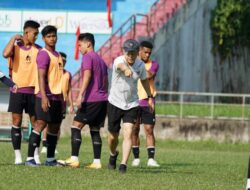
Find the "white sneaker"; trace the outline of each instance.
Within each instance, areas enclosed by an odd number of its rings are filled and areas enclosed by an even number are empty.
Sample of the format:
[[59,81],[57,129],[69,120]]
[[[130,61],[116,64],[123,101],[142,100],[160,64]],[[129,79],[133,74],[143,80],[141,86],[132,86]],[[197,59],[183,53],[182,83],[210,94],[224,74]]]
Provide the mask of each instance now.
[[150,167],[160,167],[160,165],[152,158],[151,157],[148,161],[147,166]]
[[23,163],[21,159],[15,159],[15,165],[22,165]]
[[42,147],[41,153],[45,153],[43,154],[47,153],[47,147]]
[[132,166],[134,167],[138,167],[140,164],[140,159],[138,157],[136,160],[135,158],[132,162]]

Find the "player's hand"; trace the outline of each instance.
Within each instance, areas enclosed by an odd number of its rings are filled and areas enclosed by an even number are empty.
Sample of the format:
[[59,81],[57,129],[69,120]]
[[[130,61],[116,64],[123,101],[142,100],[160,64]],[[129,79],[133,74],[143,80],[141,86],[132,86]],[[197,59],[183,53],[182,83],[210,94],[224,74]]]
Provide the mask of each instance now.
[[49,100],[47,96],[46,96],[42,97],[42,99],[41,106],[43,111],[46,112],[49,110],[50,104]]
[[13,93],[17,93],[18,87],[19,86],[15,85],[13,87]]
[[127,68],[124,72],[125,76],[128,77],[132,77],[133,73],[131,70],[132,69]]
[[148,103],[150,112],[153,113],[155,109],[154,102],[153,103],[153,98],[148,98]]
[[83,96],[79,95],[76,101],[76,105],[78,109],[79,108],[80,110],[82,102],[82,97]]
[[68,111],[70,114],[74,114],[74,106],[72,105],[68,107]]
[[14,37],[16,41],[23,41],[23,36],[19,34],[16,34]]

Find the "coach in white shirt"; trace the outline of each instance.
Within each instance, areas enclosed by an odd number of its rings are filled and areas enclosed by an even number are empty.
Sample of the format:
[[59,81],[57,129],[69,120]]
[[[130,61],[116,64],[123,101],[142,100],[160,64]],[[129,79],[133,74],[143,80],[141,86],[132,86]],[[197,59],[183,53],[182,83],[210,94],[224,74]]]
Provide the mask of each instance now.
[[139,50],[139,43],[132,39],[124,41],[123,48],[124,55],[118,57],[114,60],[110,92],[108,98],[109,102],[108,107],[108,123],[109,137],[108,139],[110,151],[110,155],[108,167],[110,169],[116,169],[116,162],[118,154],[117,148],[119,132],[121,127],[121,119],[123,123],[123,132],[124,138],[122,148],[122,160],[118,170],[122,173],[125,173],[127,169],[127,161],[129,157],[132,145],[132,129],[137,119],[138,113],[139,99],[137,93],[137,83],[140,78],[144,88],[148,95],[149,106],[152,112],[154,111],[154,106],[147,78],[144,64],[141,60],[137,58]]

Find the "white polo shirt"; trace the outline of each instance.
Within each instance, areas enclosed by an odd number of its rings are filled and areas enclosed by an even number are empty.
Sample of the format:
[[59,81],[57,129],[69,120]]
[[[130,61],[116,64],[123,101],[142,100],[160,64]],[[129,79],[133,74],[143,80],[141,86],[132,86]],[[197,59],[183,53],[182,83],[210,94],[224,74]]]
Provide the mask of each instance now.
[[[117,57],[114,61],[112,74],[111,85],[111,86],[108,99],[110,103],[119,108],[123,110],[128,110],[139,105],[139,99],[137,93],[137,83],[139,79],[144,80],[147,78],[146,72],[144,64],[141,60],[137,58],[132,66],[129,65],[125,59],[125,55]],[[124,64],[128,66],[131,70],[133,73],[132,77],[126,77],[123,72],[117,69],[118,64]]]

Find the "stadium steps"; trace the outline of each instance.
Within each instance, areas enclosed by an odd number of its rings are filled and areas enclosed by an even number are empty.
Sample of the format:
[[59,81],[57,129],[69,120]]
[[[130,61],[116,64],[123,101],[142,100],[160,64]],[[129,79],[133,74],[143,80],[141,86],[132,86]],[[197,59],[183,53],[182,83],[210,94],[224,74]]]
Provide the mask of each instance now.
[[[103,45],[97,52],[103,58],[107,65],[111,68],[113,60],[122,53],[122,45],[125,40],[132,38],[138,40],[141,38],[149,38],[159,31],[159,29],[165,25],[175,14],[182,6],[186,4],[186,0],[157,0],[151,7],[149,12],[146,14],[137,13],[128,18],[113,34]],[[120,2],[117,6],[118,10],[123,7],[123,8],[131,4],[130,8],[137,7],[141,4],[134,1],[128,0],[125,2]],[[80,70],[73,76],[72,85],[74,89],[79,87],[79,82]]]

